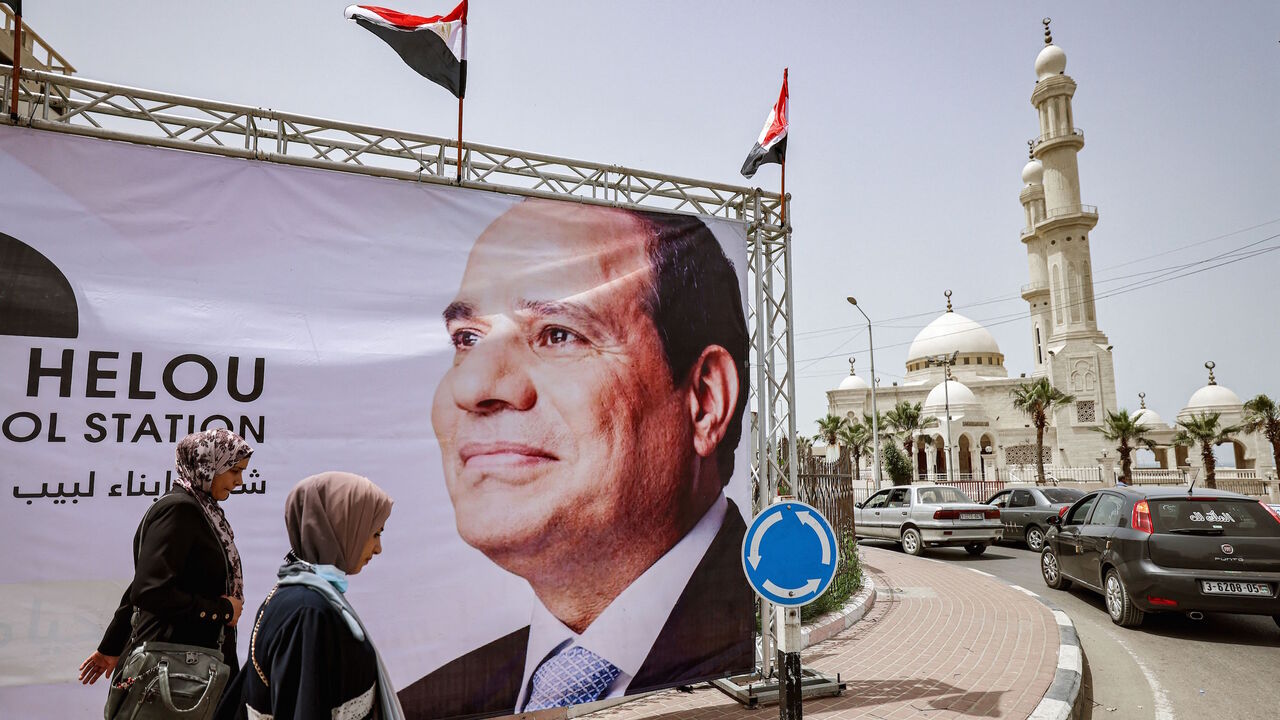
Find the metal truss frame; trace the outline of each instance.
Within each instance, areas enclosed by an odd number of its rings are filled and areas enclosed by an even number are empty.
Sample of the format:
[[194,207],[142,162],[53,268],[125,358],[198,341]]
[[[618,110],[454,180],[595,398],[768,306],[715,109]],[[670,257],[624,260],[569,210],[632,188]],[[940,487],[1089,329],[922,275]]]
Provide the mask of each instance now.
[[[749,257],[748,299],[752,354],[751,373],[753,458],[751,472],[755,510],[770,502],[782,482],[798,489],[794,448],[796,431],[791,248],[791,227],[783,222],[783,197],[759,189],[709,182],[474,143],[466,143],[460,158],[452,139],[111,84],[62,74],[23,68],[19,84],[20,116],[15,121],[0,113],[0,123],[62,133],[267,162],[609,206],[681,212],[742,222],[746,224]],[[770,634],[766,620],[763,664],[766,674],[771,665]],[[4,98],[9,96],[11,69],[1,65]]]

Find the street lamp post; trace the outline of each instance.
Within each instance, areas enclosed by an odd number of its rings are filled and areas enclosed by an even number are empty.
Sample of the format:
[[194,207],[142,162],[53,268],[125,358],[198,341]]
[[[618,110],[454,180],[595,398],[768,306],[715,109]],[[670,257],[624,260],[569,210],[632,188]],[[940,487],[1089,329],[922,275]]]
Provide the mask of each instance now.
[[950,367],[955,361],[958,355],[958,350],[950,355],[942,355],[927,361],[932,365],[940,365],[944,367],[944,408],[946,427],[946,444],[947,478],[949,483],[953,481],[953,468],[954,462],[952,446],[951,425],[951,416],[949,406],[949,393]]
[[882,473],[880,453],[880,436],[878,430],[878,408],[876,398],[876,390],[877,380],[874,362],[874,345],[872,337],[872,325],[870,319],[858,304],[854,297],[848,296],[847,301],[857,309],[863,315],[867,322],[871,372],[871,410],[873,438],[874,490],[879,492],[882,481]]

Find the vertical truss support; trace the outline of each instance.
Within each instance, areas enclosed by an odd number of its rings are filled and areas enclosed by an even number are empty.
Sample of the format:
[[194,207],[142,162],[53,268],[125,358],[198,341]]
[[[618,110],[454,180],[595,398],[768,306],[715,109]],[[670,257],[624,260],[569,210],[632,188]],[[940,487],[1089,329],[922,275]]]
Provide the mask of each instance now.
[[[800,491],[794,454],[796,430],[795,413],[794,343],[792,316],[790,226],[769,225],[772,216],[761,211],[758,190],[754,199],[754,220],[748,227],[751,291],[749,325],[751,329],[754,368],[752,390],[754,398],[752,475],[754,508],[757,513],[770,504],[784,484],[791,494]],[[760,676],[765,677],[772,675],[776,638],[771,604],[761,600]]]

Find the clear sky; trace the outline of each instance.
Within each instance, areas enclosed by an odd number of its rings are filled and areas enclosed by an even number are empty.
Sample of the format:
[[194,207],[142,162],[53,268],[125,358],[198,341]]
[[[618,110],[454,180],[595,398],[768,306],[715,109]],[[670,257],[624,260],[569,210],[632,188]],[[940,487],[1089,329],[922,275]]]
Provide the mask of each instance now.
[[[1098,323],[1113,344],[1121,405],[1136,410],[1138,391],[1169,421],[1206,378],[1203,362],[1216,361],[1218,381],[1246,399],[1262,391],[1280,397],[1279,251],[1210,269],[1247,244],[1250,252],[1280,245],[1280,2],[803,2],[530,2],[474,0],[470,12],[467,137],[477,142],[745,185],[738,171],[777,92],[783,66],[790,66],[792,98],[787,189],[793,194],[798,430],[809,434],[855,354],[861,374],[868,375],[865,324],[843,298],[854,294],[876,323],[877,359],[883,386],[900,379],[914,333],[944,309],[943,290],[952,289],[956,310],[987,324],[1002,348],[1011,375],[1030,371],[1032,346],[1020,285],[1028,282],[1019,194],[1027,141],[1039,132],[1030,98],[1045,15],[1078,85],[1073,114],[1087,141],[1079,159],[1083,203],[1097,205],[1100,218],[1092,237]],[[380,40],[341,17],[345,2],[233,0],[219,2],[27,0],[26,19],[87,78],[450,137],[457,126],[453,96],[413,73]],[[448,12],[455,0],[380,0],[395,9],[425,15]],[[753,182],[777,190],[778,166],[764,166]]]

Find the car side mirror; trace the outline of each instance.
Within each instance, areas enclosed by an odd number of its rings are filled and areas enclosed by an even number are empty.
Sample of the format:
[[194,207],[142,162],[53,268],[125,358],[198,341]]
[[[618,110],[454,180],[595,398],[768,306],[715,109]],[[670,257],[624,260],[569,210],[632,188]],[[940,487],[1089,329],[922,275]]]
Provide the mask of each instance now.
[[864,507],[866,503],[865,501],[857,503],[856,502],[855,507],[859,509],[865,508]]
[[1050,525],[1058,526],[1062,524],[1062,517],[1055,515],[1050,515],[1045,521]]

